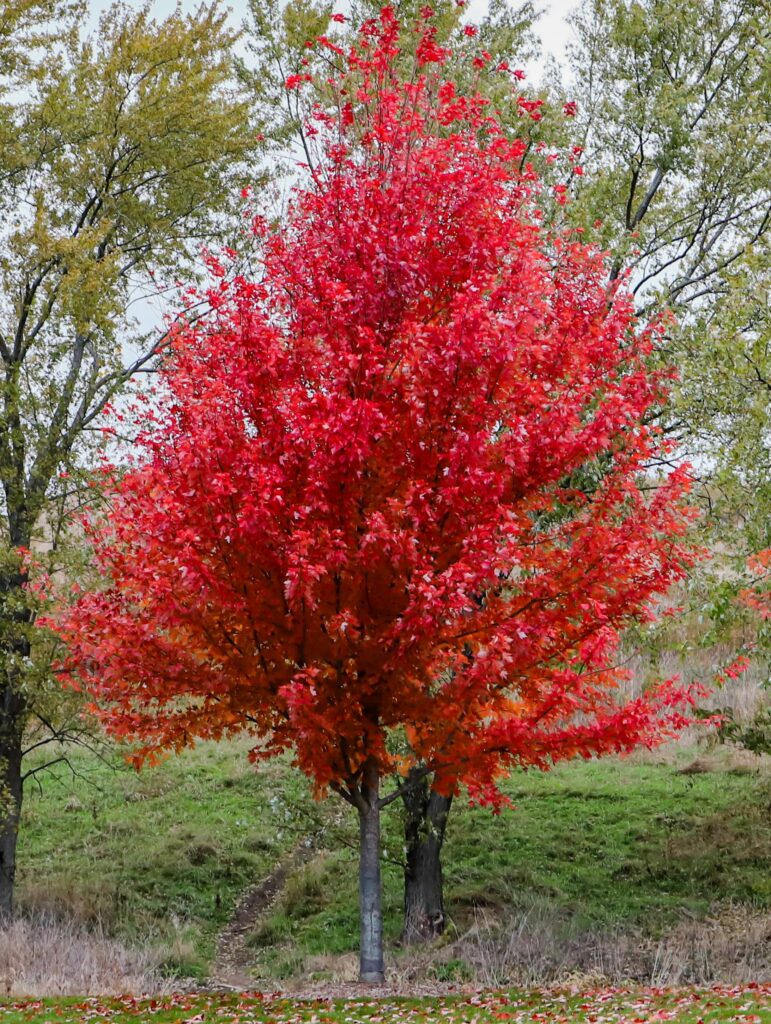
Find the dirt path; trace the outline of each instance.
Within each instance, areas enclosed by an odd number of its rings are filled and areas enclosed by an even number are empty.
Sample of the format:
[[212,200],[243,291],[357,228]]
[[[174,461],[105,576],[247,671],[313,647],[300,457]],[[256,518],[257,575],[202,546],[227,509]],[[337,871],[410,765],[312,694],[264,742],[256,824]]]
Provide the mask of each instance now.
[[254,988],[254,980],[248,972],[254,961],[254,955],[247,946],[248,935],[253,932],[258,922],[275,904],[283,889],[289,875],[313,856],[316,852],[313,846],[303,842],[296,847],[270,874],[259,883],[248,888],[237,901],[232,916],[217,938],[215,957],[209,983],[211,987],[232,989],[240,991]]

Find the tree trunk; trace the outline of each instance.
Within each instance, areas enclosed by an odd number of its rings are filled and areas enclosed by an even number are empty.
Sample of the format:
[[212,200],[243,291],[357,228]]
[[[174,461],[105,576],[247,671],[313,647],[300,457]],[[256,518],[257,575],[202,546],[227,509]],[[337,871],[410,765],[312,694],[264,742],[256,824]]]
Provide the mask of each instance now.
[[[22,774],[23,741],[26,704],[22,679],[23,665],[30,657],[30,643],[25,633],[31,619],[31,612],[22,597],[27,575],[23,569],[14,567],[11,571],[0,574],[0,625],[7,638],[0,647],[0,919],[11,915],[13,909],[16,866],[16,852],[22,802],[23,779]],[[29,531],[23,531],[16,520],[11,518],[10,540],[13,547],[29,547]]]
[[371,760],[365,767],[361,792],[363,803],[359,810],[360,834],[360,859],[359,882],[360,912],[360,981],[367,983],[383,983],[384,971],[382,934],[382,902],[380,860],[380,832],[379,777],[377,764]]
[[441,935],[445,927],[441,854],[446,829],[446,825],[452,802],[452,796],[443,796],[431,789],[425,776],[404,792],[406,859],[404,877],[404,922],[402,941],[408,945],[429,941]]
[[21,736],[10,734],[6,731],[0,738],[0,920],[11,916],[13,910],[17,839],[22,800],[22,755]]

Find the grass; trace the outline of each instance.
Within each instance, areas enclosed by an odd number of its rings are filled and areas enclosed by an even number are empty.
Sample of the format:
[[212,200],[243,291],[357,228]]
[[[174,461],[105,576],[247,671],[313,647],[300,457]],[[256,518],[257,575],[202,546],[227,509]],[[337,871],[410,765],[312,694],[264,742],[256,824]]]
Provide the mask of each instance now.
[[[444,855],[447,907],[453,926],[450,935],[464,932],[473,922],[476,908],[527,907],[542,903],[587,929],[640,930],[657,937],[682,914],[701,916],[718,904],[746,903],[756,907],[771,907],[771,789],[765,776],[737,773],[730,764],[696,775],[678,775],[679,765],[605,761],[564,764],[547,774],[517,773],[505,787],[514,807],[497,816],[458,804],[452,811]],[[355,851],[343,846],[297,873],[273,911],[261,921],[250,940],[265,973],[283,980],[295,974],[301,957],[349,953],[357,948]],[[384,865],[385,937],[394,944],[401,926],[402,877],[399,867]],[[393,854],[400,848],[399,815],[391,813],[385,820],[385,846]]]
[[[352,811],[337,799],[314,805],[306,782],[282,762],[250,768],[243,744],[206,745],[139,774],[114,770],[83,753],[75,758],[76,778],[63,772],[27,795],[20,844],[20,900],[28,908],[64,910],[82,920],[98,920],[125,941],[159,943],[169,950],[164,969],[173,974],[203,978],[212,959],[215,939],[244,888],[266,876],[304,836],[313,835],[314,858],[291,874],[277,901],[253,928],[249,941],[263,976],[290,979],[309,958],[350,954],[358,945],[355,856],[356,825]],[[497,817],[458,801],[451,814],[445,857],[447,907],[456,932],[462,932],[474,919],[475,909],[545,904],[590,928],[640,929],[654,937],[684,914],[701,916],[717,904],[744,903],[758,908],[771,907],[771,790],[767,775],[719,758],[702,774],[678,773],[694,752],[683,752],[670,764],[611,760],[566,764],[547,774],[517,773],[506,788],[514,807]],[[398,940],[401,916],[400,824],[397,804],[383,816],[387,862],[384,869],[385,934],[391,946]]]
[[273,1024],[376,1022],[380,1024],[424,1024],[440,1020],[444,1024],[489,1024],[500,1021],[519,1022],[599,1022],[606,1024],[671,1020],[687,1024],[708,1024],[725,1021],[759,1024],[769,1020],[771,987],[660,991],[530,992],[488,993],[408,999],[401,998],[299,1001],[249,996],[180,995],[151,1000],[82,1000],[19,1002],[0,1006],[4,1024],[79,1024],[84,1020],[124,1024],[138,1020],[151,1020],[158,1024],[182,1024],[189,1021]]
[[771,904],[771,819],[768,812],[771,793],[765,781],[721,770],[694,775],[677,775],[676,766],[607,761],[562,765],[547,775],[521,774],[510,781],[507,791],[515,808],[494,819],[481,810],[467,811],[452,823],[446,850],[448,896],[457,909],[492,899],[500,902],[535,895],[585,916],[590,923],[603,925],[647,923],[650,928],[668,922],[683,909],[699,914],[721,899]]
[[70,755],[77,776],[62,768],[26,795],[19,844],[19,902],[28,909],[63,911],[85,922],[97,921],[127,940],[156,941],[171,949],[168,970],[187,976],[204,976],[213,952],[215,936],[231,914],[234,901],[244,888],[263,877],[299,839],[283,816],[283,805],[276,802],[277,785],[283,801],[300,806],[311,803],[304,780],[276,764],[256,772],[246,761],[244,746],[210,744],[138,774],[125,768],[119,760],[112,767],[82,752]]

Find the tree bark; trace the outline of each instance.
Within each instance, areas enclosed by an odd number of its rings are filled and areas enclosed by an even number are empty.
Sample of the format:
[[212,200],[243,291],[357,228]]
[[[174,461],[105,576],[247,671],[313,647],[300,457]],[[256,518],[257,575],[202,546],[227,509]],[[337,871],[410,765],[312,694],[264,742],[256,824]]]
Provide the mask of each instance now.
[[10,917],[13,912],[17,838],[22,802],[22,750],[21,735],[17,732],[3,730],[0,740],[0,920]]
[[430,788],[428,779],[424,777],[404,792],[406,861],[404,875],[404,922],[402,941],[407,945],[422,943],[436,938],[444,932],[445,924],[441,855],[448,817],[452,803],[452,796],[443,796]]
[[[16,865],[16,852],[23,791],[22,763],[26,700],[21,678],[22,670],[20,666],[30,655],[30,644],[25,632],[31,618],[30,611],[22,597],[27,576],[23,569],[16,569],[0,575],[0,624],[7,638],[0,646],[0,919],[10,916],[13,912]],[[29,547],[29,531],[22,530],[23,518],[10,516],[10,540],[13,547]]]
[[360,900],[360,981],[366,983],[382,983],[384,979],[384,969],[382,931],[382,897],[380,863],[380,818],[378,765],[370,760],[365,767],[361,790],[362,802],[359,808],[360,840],[359,894]]

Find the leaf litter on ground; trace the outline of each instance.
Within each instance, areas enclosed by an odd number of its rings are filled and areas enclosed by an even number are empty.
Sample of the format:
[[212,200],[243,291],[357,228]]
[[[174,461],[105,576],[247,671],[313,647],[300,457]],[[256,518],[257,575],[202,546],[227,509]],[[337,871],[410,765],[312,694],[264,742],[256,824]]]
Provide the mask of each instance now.
[[407,996],[297,999],[275,994],[182,993],[156,998],[137,999],[133,997],[50,1000],[22,1000],[0,1003],[0,1020],[5,1024],[126,1024],[135,1020],[160,1024],[430,1024],[494,1024],[501,1021],[516,1024],[638,1024],[665,1021],[700,1024],[729,1021],[744,1024],[771,1024],[771,984],[751,984],[742,986],[714,986],[709,988],[647,989],[606,988],[581,992],[573,990],[451,993],[413,998]]

